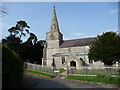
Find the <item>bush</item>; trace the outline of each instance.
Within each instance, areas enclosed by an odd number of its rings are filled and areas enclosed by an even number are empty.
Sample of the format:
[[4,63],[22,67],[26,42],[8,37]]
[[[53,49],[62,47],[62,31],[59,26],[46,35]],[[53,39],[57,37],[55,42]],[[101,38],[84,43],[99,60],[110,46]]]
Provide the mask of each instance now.
[[17,54],[6,46],[7,45],[2,45],[2,88],[17,88],[19,85],[22,78],[23,67],[23,63],[18,54]]

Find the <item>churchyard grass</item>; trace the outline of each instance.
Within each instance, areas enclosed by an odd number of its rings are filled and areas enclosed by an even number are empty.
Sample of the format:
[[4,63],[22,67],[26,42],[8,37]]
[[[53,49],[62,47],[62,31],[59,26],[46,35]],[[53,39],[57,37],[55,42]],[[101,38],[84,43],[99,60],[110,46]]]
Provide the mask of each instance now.
[[119,78],[117,77],[113,77],[101,75],[93,76],[79,76],[69,75],[65,78],[71,80],[75,80],[86,81],[97,82],[109,84],[113,84],[120,85],[120,81],[119,83],[120,77]]
[[46,76],[50,78],[54,77],[52,76],[54,75],[44,73],[31,70],[25,70],[24,72],[32,73],[35,74],[39,75]]

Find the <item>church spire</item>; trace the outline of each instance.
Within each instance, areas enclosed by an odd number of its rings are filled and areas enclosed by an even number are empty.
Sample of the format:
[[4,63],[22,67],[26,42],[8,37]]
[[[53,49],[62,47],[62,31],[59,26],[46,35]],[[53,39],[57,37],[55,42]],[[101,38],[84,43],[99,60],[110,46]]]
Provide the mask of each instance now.
[[52,21],[50,31],[59,31],[59,28],[57,19],[55,6],[54,5],[54,9],[52,17]]

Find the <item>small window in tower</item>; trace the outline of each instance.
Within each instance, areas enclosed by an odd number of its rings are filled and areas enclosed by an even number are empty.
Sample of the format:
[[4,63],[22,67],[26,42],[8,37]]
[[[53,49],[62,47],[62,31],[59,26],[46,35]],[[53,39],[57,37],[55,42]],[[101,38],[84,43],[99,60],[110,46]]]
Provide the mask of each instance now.
[[65,62],[65,57],[62,57],[62,64],[66,63]]

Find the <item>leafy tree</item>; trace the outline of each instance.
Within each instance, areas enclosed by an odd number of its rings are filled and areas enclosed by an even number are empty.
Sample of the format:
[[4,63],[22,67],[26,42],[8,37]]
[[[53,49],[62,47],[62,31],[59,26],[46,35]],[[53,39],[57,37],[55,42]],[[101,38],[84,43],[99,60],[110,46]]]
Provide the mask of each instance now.
[[38,41],[32,48],[33,54],[33,60],[37,63],[42,64],[43,50],[45,41],[43,40]]
[[27,41],[21,45],[21,53],[20,54],[23,59],[24,57],[24,61],[28,61],[32,63],[35,63],[42,64],[43,50],[44,45],[43,47],[43,45],[45,41],[43,40],[39,40],[41,41],[36,42],[36,44],[32,44],[32,42],[29,42]]
[[118,61],[120,60],[120,36],[118,35],[114,32],[105,32],[107,33],[103,33],[103,35],[98,35],[98,36],[95,42],[94,41],[90,47],[89,53],[88,55],[91,60],[95,60],[96,61],[100,60],[101,61],[106,65],[112,65]]
[[[21,39],[21,37],[27,35],[25,34],[29,34],[29,32],[28,28],[30,28],[27,24],[26,22],[21,20],[22,21],[18,21],[15,27],[10,27],[12,28],[8,29],[8,31],[10,34],[10,35],[6,37],[3,39],[2,38],[2,43],[5,44],[7,44],[8,47],[18,53],[19,53],[20,49],[21,48],[19,48],[22,43],[23,43]],[[26,32],[28,33],[25,33]]]
[[20,40],[22,36],[26,36],[25,32],[29,33],[28,27],[29,28],[30,28],[27,24],[26,22],[21,20],[22,21],[18,21],[15,27],[11,27],[8,31],[10,34],[11,35],[15,35],[15,36],[20,38]]
[[[15,27],[10,27],[12,28],[8,29],[8,31],[10,34],[9,36],[4,39],[2,39],[2,43],[5,44],[11,49],[18,53],[23,60],[24,61],[28,61],[32,63],[36,62],[37,63],[41,64],[42,62],[43,47],[44,41],[37,41],[37,36],[33,33],[28,30],[30,28],[27,24],[26,22],[21,20],[22,21],[18,21]],[[27,40],[28,41],[22,42],[22,41],[21,37],[26,35],[26,34],[30,35],[29,36]],[[25,33],[26,31],[27,33]]]
[[36,44],[37,40],[37,36],[35,34],[31,33],[30,32],[30,37],[27,39],[26,43],[33,44],[33,45]]
[[16,25],[16,27],[20,32],[19,36],[20,40],[23,34],[24,37],[26,34],[24,32],[25,30],[28,34],[29,32],[28,28],[30,28],[25,21],[18,21]]
[[11,37],[12,35],[17,36],[17,34],[20,32],[16,29],[19,29],[16,27],[10,27],[12,28],[8,29],[9,34],[10,32]]

